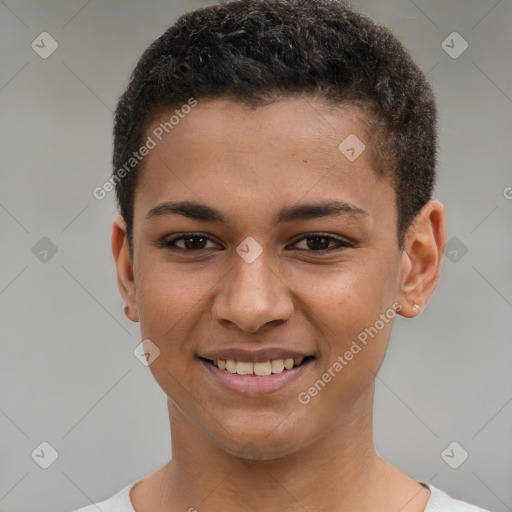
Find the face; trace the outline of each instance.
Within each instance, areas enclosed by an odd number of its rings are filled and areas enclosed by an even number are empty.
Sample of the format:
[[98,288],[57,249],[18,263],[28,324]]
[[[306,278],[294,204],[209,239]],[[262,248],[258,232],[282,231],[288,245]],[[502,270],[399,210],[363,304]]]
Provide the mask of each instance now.
[[[142,338],[151,340],[160,352],[149,368],[169,399],[171,407],[226,452],[237,454],[247,445],[257,445],[262,459],[281,456],[307,446],[364,412],[356,406],[368,392],[385,355],[396,307],[403,295],[404,271],[413,268],[397,247],[395,194],[391,185],[372,171],[368,139],[356,110],[348,107],[333,113],[315,99],[288,98],[253,110],[226,99],[202,100],[145,156],[145,166],[136,188],[134,214],[134,260],[130,263],[126,243],[121,252],[128,266],[133,264],[133,282],[128,278],[122,291],[134,317],[140,321]],[[355,160],[362,146],[338,147],[346,138],[355,136],[367,146]],[[150,135],[172,112],[163,114],[147,131]]]

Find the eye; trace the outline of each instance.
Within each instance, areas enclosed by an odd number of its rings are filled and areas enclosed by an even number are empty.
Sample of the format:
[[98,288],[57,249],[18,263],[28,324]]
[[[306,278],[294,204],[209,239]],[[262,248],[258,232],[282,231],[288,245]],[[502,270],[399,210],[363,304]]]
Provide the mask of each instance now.
[[[157,246],[171,250],[177,250],[189,252],[194,252],[211,249],[213,247],[206,247],[209,242],[218,247],[209,236],[199,233],[187,233],[176,237],[159,241]],[[352,247],[351,243],[343,239],[322,233],[311,233],[294,242],[291,246],[296,246],[301,242],[304,246],[298,250],[310,252],[329,252],[333,250],[340,249],[347,247]]]
[[[209,240],[211,243],[211,238],[203,234],[197,233],[187,233],[171,239],[164,240],[159,243],[160,247],[165,247],[171,249],[175,249],[187,251],[191,252],[194,251],[206,250],[207,249],[206,245]],[[177,244],[183,242],[180,246]]]
[[[346,247],[350,247],[353,245],[346,240],[321,233],[312,233],[296,241],[293,245],[295,245],[301,242],[305,241],[305,247],[299,249],[302,250],[310,250],[314,252],[329,251],[339,249]],[[334,242],[335,243],[334,247],[329,245]]]

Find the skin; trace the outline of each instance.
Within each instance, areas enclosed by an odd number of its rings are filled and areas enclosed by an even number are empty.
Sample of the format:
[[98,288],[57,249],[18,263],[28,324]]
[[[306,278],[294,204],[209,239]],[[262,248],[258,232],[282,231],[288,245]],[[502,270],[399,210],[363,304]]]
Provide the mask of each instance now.
[[[130,319],[140,322],[142,339],[150,339],[161,351],[149,368],[167,396],[172,438],[172,461],[133,488],[130,497],[136,512],[203,510],[284,511],[316,511],[339,510],[420,512],[424,509],[431,492],[381,458],[374,449],[372,425],[375,377],[385,357],[393,322],[389,322],[306,406],[297,400],[350,346],[352,341],[398,301],[401,315],[410,318],[419,314],[438,284],[445,238],[444,207],[437,201],[427,202],[408,231],[403,252],[397,244],[395,193],[389,182],[374,173],[363,117],[352,107],[329,109],[319,100],[308,97],[289,97],[252,110],[228,99],[203,100],[147,155],[134,198],[134,257],[130,257],[124,220],[119,216],[113,221],[112,244],[119,286]],[[207,350],[234,347],[255,348],[272,346],[296,349],[316,357],[300,378],[275,394],[248,397],[219,387],[197,358]],[[343,214],[275,223],[275,215],[283,206],[340,200],[366,211],[366,215]],[[147,220],[148,211],[165,201],[196,201],[216,209],[226,217],[227,225],[173,214]],[[352,163],[339,151],[338,145],[351,133],[366,143],[366,150]],[[195,239],[188,253],[183,240],[176,242],[181,251],[159,246],[158,242],[191,232],[209,236],[208,242]],[[234,249],[250,236],[263,248],[259,258],[248,264]],[[170,110],[155,120],[148,133],[174,113]],[[303,237],[320,232],[333,239],[315,241]],[[349,240],[354,245],[338,248],[337,239]]]

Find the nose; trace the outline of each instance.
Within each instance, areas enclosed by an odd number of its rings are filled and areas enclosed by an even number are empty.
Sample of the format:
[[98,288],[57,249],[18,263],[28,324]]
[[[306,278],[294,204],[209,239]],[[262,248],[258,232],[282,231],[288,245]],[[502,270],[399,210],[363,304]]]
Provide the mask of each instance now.
[[292,298],[288,287],[269,265],[264,256],[265,250],[257,259],[249,264],[235,253],[235,262],[232,270],[225,275],[212,305],[212,314],[214,319],[222,323],[234,324],[244,331],[254,333],[272,322],[284,322],[290,318],[294,308]]

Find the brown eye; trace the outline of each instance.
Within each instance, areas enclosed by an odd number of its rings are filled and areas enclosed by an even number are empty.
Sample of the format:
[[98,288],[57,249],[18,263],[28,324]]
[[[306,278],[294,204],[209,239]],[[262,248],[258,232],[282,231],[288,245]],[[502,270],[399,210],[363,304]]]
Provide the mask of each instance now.
[[207,238],[202,236],[187,236],[182,239],[184,243],[185,248],[188,249],[195,250],[200,249],[204,249]]
[[211,241],[210,237],[202,234],[198,234],[188,233],[171,239],[166,241],[163,241],[160,245],[167,248],[181,250],[190,252],[203,250],[207,249],[206,244]]
[[331,242],[327,237],[323,237],[313,236],[307,238],[307,244],[310,249],[317,250],[324,250],[328,248]]
[[[316,252],[333,250],[346,247],[350,247],[352,245],[350,243],[342,239],[322,234],[311,234],[297,241],[292,245],[296,245],[300,242],[305,241],[305,247],[299,248],[299,250],[308,250]],[[334,245],[330,244],[334,243]]]

